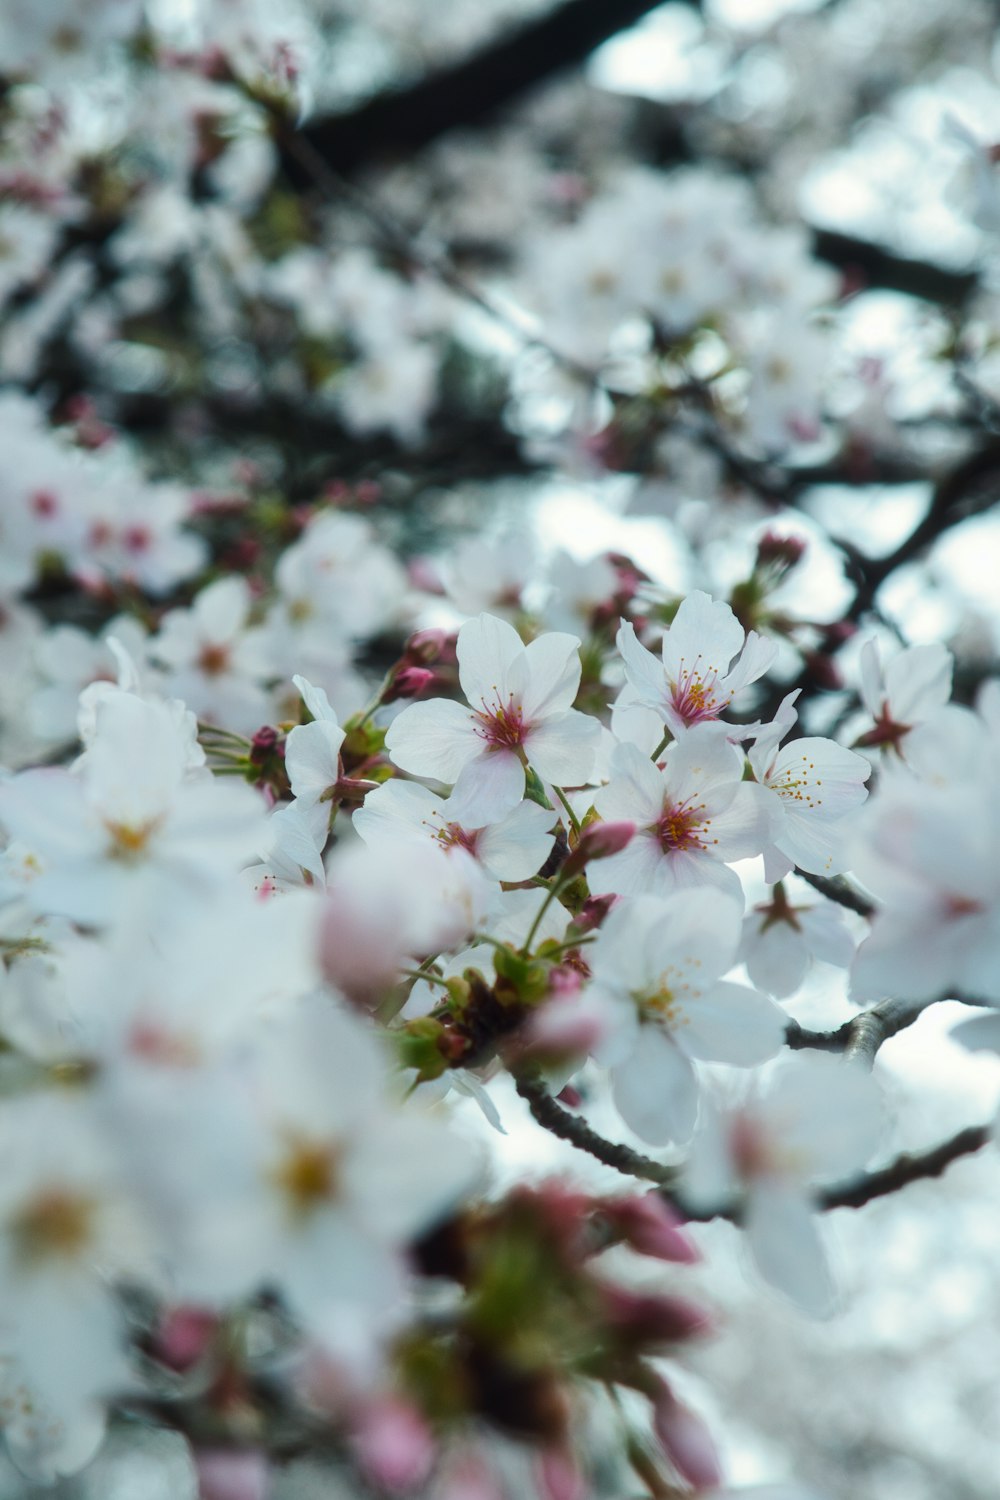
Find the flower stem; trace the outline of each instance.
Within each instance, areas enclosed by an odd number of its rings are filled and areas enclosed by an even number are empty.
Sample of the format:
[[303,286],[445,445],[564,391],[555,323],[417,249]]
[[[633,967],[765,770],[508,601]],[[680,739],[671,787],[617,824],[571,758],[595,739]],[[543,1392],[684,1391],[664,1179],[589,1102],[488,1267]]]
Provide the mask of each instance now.
[[553,789],[558,799],[561,803],[568,817],[573,832],[579,837],[581,830],[581,825],[579,820],[573,810],[565,794],[559,786],[554,786]]

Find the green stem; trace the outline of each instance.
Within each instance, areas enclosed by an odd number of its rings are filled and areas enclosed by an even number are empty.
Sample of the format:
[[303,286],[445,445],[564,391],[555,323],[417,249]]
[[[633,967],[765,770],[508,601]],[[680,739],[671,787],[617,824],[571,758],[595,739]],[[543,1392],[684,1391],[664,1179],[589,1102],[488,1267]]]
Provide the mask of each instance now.
[[560,875],[554,879],[537,911],[520,952],[525,955],[529,953],[543,917],[545,913],[562,888],[567,883]]
[[581,830],[581,825],[570,804],[563,791],[557,785],[552,788],[561,803],[568,817],[573,831],[579,837]]
[[661,756],[671,742],[672,736],[669,731],[666,731],[662,739],[656,748],[652,753],[650,759],[655,762],[658,761]]

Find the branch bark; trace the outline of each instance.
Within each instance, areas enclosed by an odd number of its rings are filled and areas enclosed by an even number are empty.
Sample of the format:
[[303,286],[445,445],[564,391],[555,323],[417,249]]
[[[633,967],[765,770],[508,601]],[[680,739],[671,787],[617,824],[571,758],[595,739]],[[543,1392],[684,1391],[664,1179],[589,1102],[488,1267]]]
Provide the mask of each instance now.
[[[450,131],[483,125],[545,80],[582,62],[597,47],[653,10],[660,0],[565,0],[538,18],[504,34],[458,62],[442,68],[405,87],[381,94],[351,112],[319,119],[300,132],[334,170],[348,175],[383,159],[412,155]],[[302,166],[290,158],[285,163],[294,182],[302,183]]]
[[965,1128],[936,1147],[922,1153],[904,1153],[885,1168],[861,1175],[853,1180],[824,1190],[818,1197],[818,1205],[825,1210],[842,1207],[858,1208],[877,1198],[889,1195],[916,1181],[938,1177],[956,1160],[981,1150],[993,1137],[991,1126],[983,1125]]

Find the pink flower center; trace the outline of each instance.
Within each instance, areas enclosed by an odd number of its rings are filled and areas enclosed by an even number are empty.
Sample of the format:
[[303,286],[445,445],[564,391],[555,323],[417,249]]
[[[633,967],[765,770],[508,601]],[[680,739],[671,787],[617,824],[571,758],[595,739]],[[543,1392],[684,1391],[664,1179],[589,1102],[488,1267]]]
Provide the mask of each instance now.
[[728,704],[728,698],[722,699],[716,697],[715,690],[717,675],[715,668],[710,668],[711,677],[710,681],[693,670],[681,674],[676,682],[671,680],[670,685],[673,705],[680,718],[688,725],[715,719]]
[[483,700],[483,709],[474,713],[473,717],[477,721],[476,732],[492,750],[517,750],[523,745],[529,726],[525,724],[522,707],[511,696],[505,705],[498,702],[492,708]]
[[229,651],[227,647],[219,644],[206,643],[199,652],[198,664],[202,672],[208,676],[215,676],[224,673],[229,666]]
[[701,835],[703,828],[708,826],[703,819],[703,806],[676,805],[668,801],[664,805],[660,818],[651,830],[657,838],[663,851],[669,853],[694,849],[703,849],[705,845]]
[[31,496],[31,508],[35,515],[41,518],[51,518],[58,512],[58,501],[56,497],[51,491],[43,490],[38,490]]
[[444,849],[461,848],[475,856],[479,830],[467,830],[457,823],[450,822],[444,826],[434,831],[434,836]]

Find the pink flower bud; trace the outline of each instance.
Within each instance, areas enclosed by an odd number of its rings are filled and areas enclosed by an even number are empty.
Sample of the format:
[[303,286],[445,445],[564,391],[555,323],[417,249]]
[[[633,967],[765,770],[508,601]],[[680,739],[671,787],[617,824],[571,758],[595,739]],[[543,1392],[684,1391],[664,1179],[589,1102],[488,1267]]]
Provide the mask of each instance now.
[[435,673],[425,667],[406,665],[396,672],[391,682],[382,695],[382,702],[386,704],[402,699],[411,699],[420,695],[435,680]]
[[604,1215],[631,1247],[639,1253],[674,1263],[691,1264],[698,1262],[701,1258],[698,1248],[680,1226],[680,1220],[655,1191],[610,1201],[604,1204]]
[[413,1489],[422,1484],[429,1473],[435,1457],[435,1445],[429,1428],[417,1409],[399,1397],[386,1397],[375,1400],[366,1407],[353,1437],[354,1454],[365,1477],[381,1490],[398,1493]]
[[194,1460],[198,1483],[199,1500],[265,1500],[268,1486],[268,1465],[265,1455],[258,1449],[204,1449],[195,1451]]
[[454,636],[443,630],[428,628],[416,632],[409,637],[404,649],[403,660],[409,664],[427,666],[436,662],[451,649],[453,656]]
[[562,868],[565,875],[578,874],[591,860],[609,857],[621,852],[630,842],[636,833],[636,824],[628,821],[596,822],[584,829],[575,848],[570,854]]
[[684,1298],[632,1292],[620,1287],[604,1286],[604,1315],[608,1326],[631,1342],[639,1341],[645,1346],[683,1341],[715,1331],[713,1321],[704,1308]]
[[678,1401],[664,1381],[654,1404],[653,1426],[660,1444],[679,1474],[699,1493],[717,1488],[722,1483],[722,1472],[717,1450],[707,1427],[702,1418]]
[[218,1315],[210,1310],[188,1305],[182,1305],[167,1311],[154,1335],[154,1353],[161,1362],[177,1372],[184,1372],[197,1363],[208,1350],[218,1326]]
[[578,1468],[571,1455],[561,1448],[549,1448],[541,1455],[538,1464],[540,1494],[546,1500],[584,1500],[586,1491],[583,1479]]
[[[406,566],[407,575],[411,585],[425,593],[441,596],[444,592],[443,584],[433,562],[425,557],[416,557],[409,560]],[[429,631],[420,633],[434,634]]]
[[757,547],[757,566],[775,567],[786,570],[796,565],[803,557],[807,544],[803,537],[792,535],[785,535],[769,530],[759,539]]
[[582,935],[600,927],[610,911],[620,898],[612,894],[588,898],[574,919],[572,927]]
[[578,988],[575,992],[559,994],[533,1014],[525,1030],[524,1054],[562,1057],[585,1056],[603,1041],[608,1032],[608,1019],[604,1012],[593,1007],[586,993],[580,996]]

